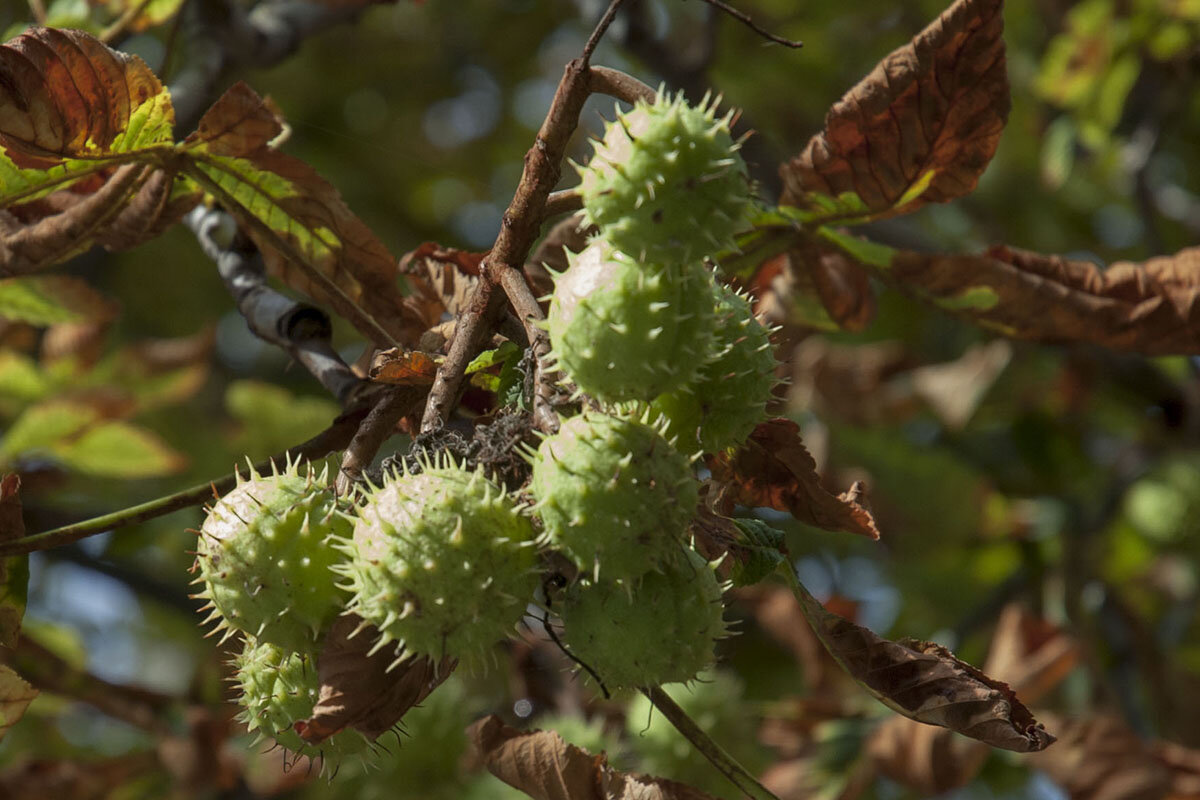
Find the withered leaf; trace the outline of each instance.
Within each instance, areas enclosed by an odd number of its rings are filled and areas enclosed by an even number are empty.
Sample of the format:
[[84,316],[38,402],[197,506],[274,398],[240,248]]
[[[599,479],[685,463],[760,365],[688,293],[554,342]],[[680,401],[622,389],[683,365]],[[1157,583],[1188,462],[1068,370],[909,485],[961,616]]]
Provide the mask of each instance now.
[[1161,800],[1169,795],[1172,784],[1172,768],[1156,757],[1153,748],[1116,716],[1100,715],[1082,719],[1051,718],[1059,737],[1057,745],[1048,751],[1031,756],[1029,760],[1031,766],[1044,772],[1065,790],[1070,800]]
[[6,664],[0,664],[0,740],[20,720],[29,705],[39,692]]
[[433,355],[417,350],[406,350],[402,348],[394,348],[377,352],[372,359],[369,374],[370,379],[377,382],[396,385],[429,386],[433,384],[442,357]]
[[441,684],[455,669],[457,661],[448,657],[438,662],[426,657],[410,656],[392,668],[397,657],[387,647],[372,655],[368,655],[380,635],[375,628],[368,626],[351,636],[363,621],[358,617],[347,615],[338,618],[327,635],[318,660],[319,696],[311,718],[297,723],[297,732],[308,741],[319,742],[348,727],[353,727],[371,740],[395,726],[409,709],[418,704]]
[[997,246],[982,255],[933,255],[899,251],[893,254],[887,273],[903,287],[953,312],[1010,337],[1045,342],[1088,342],[1114,349],[1157,355],[1200,353],[1200,247],[1187,248],[1171,256],[1153,258],[1145,262],[1115,262],[1103,270],[1090,262]]
[[[874,730],[865,748],[878,770],[892,779],[925,795],[939,794],[965,785],[975,778],[987,758],[988,750],[984,743],[963,738],[944,728],[928,726],[904,717],[895,716]],[[1072,640],[1051,624],[1035,617],[1016,603],[1003,609],[993,637],[985,668],[987,674],[1005,682],[1028,703],[1034,703],[1062,681],[1074,666],[1078,657],[1078,649]],[[1049,753],[1056,755],[1063,744],[1061,740]]]
[[457,318],[463,310],[480,274],[480,265],[487,252],[471,252],[443,246],[435,242],[425,242],[401,258],[400,270],[409,285],[410,294],[404,301],[424,320],[426,328],[432,328],[442,320],[444,314]]
[[1036,752],[1044,749],[1055,740],[1019,700],[1008,685],[959,660],[945,648],[933,643],[914,640],[890,641],[826,609],[786,570],[789,580],[806,617],[823,644],[844,669],[875,697],[901,715],[926,724],[942,726],[995,747],[1020,752]]
[[112,249],[131,248],[166,229],[199,200],[199,192],[174,178],[169,162],[174,114],[168,93],[142,60],[110,49],[83,32],[35,27],[0,48],[0,204],[8,212],[0,223],[0,274],[21,274],[63,260],[98,243]]
[[687,785],[664,779],[621,772],[609,767],[604,756],[594,756],[566,742],[554,731],[521,731],[506,725],[494,714],[476,722],[468,728],[468,737],[480,755],[484,764],[493,775],[537,800],[711,800],[711,796]]
[[708,462],[715,482],[721,485],[724,502],[755,507],[767,507],[791,512],[799,521],[827,530],[854,533],[878,539],[880,535],[872,514],[861,500],[864,488],[858,481],[846,492],[836,496],[824,488],[816,471],[816,463],[800,440],[799,426],[791,420],[777,418],[761,423],[742,446],[733,453],[709,457]]
[[[11,193],[19,190],[20,167],[41,170],[61,164],[69,174],[68,159],[83,157],[99,158],[102,164],[106,157],[171,142],[174,114],[168,93],[154,74],[139,57],[109,49],[93,37],[79,31],[35,27],[0,47],[0,145],[7,155],[0,158],[0,185],[5,186],[4,199],[12,203]],[[97,171],[94,165],[84,164],[77,166],[86,172]]]
[[290,286],[321,303],[327,303],[382,347],[416,340],[425,328],[424,321],[407,308],[399,288],[396,264],[381,241],[348,208],[337,191],[305,163],[271,148],[270,141],[284,129],[274,108],[243,83],[236,84],[205,113],[196,130],[178,149],[188,160],[183,170],[228,209],[262,250],[269,270]]
[[833,106],[826,118],[824,130],[812,138],[802,153],[781,167],[784,188],[780,203],[808,209],[816,219],[866,220],[907,213],[926,203],[947,201],[971,192],[996,149],[1011,104],[1006,71],[1002,12],[1003,0],[958,0],[915,38],[883,59],[874,70]]
[[56,275],[5,279],[0,279],[0,318],[24,322],[32,325],[45,326],[66,323],[107,323],[117,316],[119,306],[80,278]]

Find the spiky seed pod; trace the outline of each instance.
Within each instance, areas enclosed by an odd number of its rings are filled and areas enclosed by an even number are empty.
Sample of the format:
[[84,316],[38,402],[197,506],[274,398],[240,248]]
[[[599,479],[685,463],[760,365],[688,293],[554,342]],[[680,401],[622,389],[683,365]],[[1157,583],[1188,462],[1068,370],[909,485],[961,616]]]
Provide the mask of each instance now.
[[654,261],[694,261],[733,245],[733,234],[744,227],[753,201],[746,166],[730,133],[731,112],[718,119],[715,103],[706,98],[697,107],[689,106],[680,93],[673,97],[660,91],[654,103],[640,102],[628,113],[617,112],[617,119],[609,124],[587,167],[579,168],[586,221],[595,224],[618,249]]
[[660,414],[668,420],[668,436],[675,438],[677,447],[686,452],[716,452],[742,443],[758,423],[767,418],[766,409],[777,381],[775,371],[777,366],[770,340],[770,330],[755,317],[750,297],[718,283],[715,289],[716,315],[714,346],[717,355],[702,367],[696,380],[687,386],[660,396],[651,404],[651,415]]
[[344,729],[318,744],[311,744],[300,737],[294,726],[296,722],[310,718],[318,698],[319,684],[316,659],[308,654],[287,652],[274,645],[247,637],[243,651],[235,658],[236,674],[235,681],[240,690],[238,701],[242,708],[239,718],[251,732],[273,740],[290,752],[315,758],[323,757],[323,768],[336,766],[343,758],[364,753],[370,746],[369,740],[353,729]]
[[546,323],[552,346],[550,358],[585,393],[602,402],[650,400],[660,394],[682,386],[693,378],[711,352],[713,307],[711,297],[711,277],[700,264],[666,266],[640,265],[602,238],[596,238],[579,255],[569,255],[570,269],[558,276]]
[[568,592],[560,612],[564,627],[564,641],[574,656],[593,669],[609,689],[650,686],[690,680],[713,662],[715,641],[726,634],[722,602],[723,588],[716,577],[714,567],[689,547],[686,558],[661,567],[661,571],[647,573],[633,590],[607,581],[579,581]]
[[612,580],[633,580],[664,562],[677,558],[685,543],[687,529],[696,508],[698,489],[689,461],[664,438],[661,431],[643,421],[590,412],[565,420],[556,434],[543,440],[533,457],[530,491],[536,500],[536,510],[552,543],[561,549],[583,569]]
[[327,471],[317,475],[309,464],[293,464],[268,476],[253,472],[213,506],[199,532],[195,567],[205,588],[194,596],[209,599],[217,630],[238,630],[293,652],[311,648],[325,627],[341,610],[342,601],[329,568],[342,557],[332,545],[333,538],[348,536],[353,527],[328,484]]
[[446,656],[457,658],[469,667],[484,666],[491,646],[509,635],[522,617],[536,587],[536,540],[532,525],[512,497],[485,477],[481,468],[471,472],[449,460],[427,464],[419,474],[398,473],[367,496],[354,528],[352,541],[344,544],[351,560],[336,569],[346,580],[340,585],[354,595],[347,608],[382,631],[377,648],[392,644],[407,651],[439,658]]

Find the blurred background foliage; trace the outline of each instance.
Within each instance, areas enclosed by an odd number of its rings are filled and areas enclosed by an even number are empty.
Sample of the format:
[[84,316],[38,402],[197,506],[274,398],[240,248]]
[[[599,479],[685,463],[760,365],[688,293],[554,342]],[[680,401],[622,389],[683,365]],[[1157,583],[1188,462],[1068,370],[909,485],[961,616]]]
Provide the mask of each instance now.
[[[792,382],[785,402],[832,487],[865,478],[884,539],[878,543],[808,529],[776,514],[764,517],[785,531],[802,579],[815,594],[882,635],[936,639],[975,664],[986,661],[1001,609],[1019,601],[1039,623],[1072,635],[1078,657],[1039,705],[1067,714],[1113,713],[1138,737],[1200,747],[1200,456],[1200,364],[1189,358],[1145,359],[1081,347],[1057,348],[1005,342],[882,287],[876,320],[865,332],[808,336],[788,354]],[[20,472],[30,532],[117,509],[216,477],[321,431],[339,410],[306,373],[249,334],[211,264],[185,229],[180,227],[128,254],[88,253],[59,271],[88,281],[114,309],[101,321],[38,317],[0,321],[0,468]],[[293,128],[287,151],[313,165],[399,256],[427,239],[478,251],[490,245],[565,62],[577,55],[602,3],[539,0],[403,1],[365,9],[360,21],[315,35],[281,65],[240,76],[277,102]],[[1170,253],[1194,243],[1200,230],[1199,2],[1188,0],[1008,0],[1005,16],[1013,110],[998,153],[972,196],[868,227],[877,240],[918,250],[973,251],[998,243],[1107,262]],[[774,33],[806,41],[799,52],[773,47],[699,3],[642,1],[649,41],[620,20],[595,59],[653,83],[686,76],[723,94],[755,131],[752,169],[769,197],[779,190],[775,167],[802,148],[832,101],[946,7],[942,0],[861,0],[853,4],[744,0],[737,5]],[[956,784],[953,797],[1094,797],[1019,757],[994,754],[954,782],[924,785],[871,750],[888,712],[823,672],[818,657],[774,634],[762,615],[769,598],[747,594],[734,605],[745,634],[727,644],[715,682],[692,690],[697,719],[750,751],[741,755],[757,770],[803,763],[805,777],[787,784],[789,797],[917,797]],[[224,697],[222,651],[200,635],[186,587],[197,509],[33,556],[26,634],[75,670],[216,708]],[[236,739],[246,779],[231,795],[290,793],[312,797],[505,797],[510,790],[491,777],[461,778],[462,727],[484,711],[559,731],[626,768],[650,770],[732,796],[713,771],[673,743],[662,720],[575,689],[575,706],[538,695],[532,675],[562,682],[561,668],[533,638],[512,646],[512,665],[485,676],[458,676],[411,717],[383,772],[366,775],[348,765],[332,784],[281,771],[281,755],[253,756],[248,739]],[[140,761],[156,736],[61,694],[47,692],[0,745],[0,768],[82,761],[114,797],[187,796],[186,783]],[[156,0],[144,9],[159,14],[122,43],[170,80],[188,60],[187,24],[175,24],[181,3]],[[102,32],[133,5],[127,1],[47,0],[49,22]],[[18,34],[31,16],[23,0],[0,0],[0,30]],[[612,101],[591,100],[582,121],[594,133]],[[336,339],[350,361],[363,345],[345,325]],[[179,732],[195,722],[181,716],[167,721]]]

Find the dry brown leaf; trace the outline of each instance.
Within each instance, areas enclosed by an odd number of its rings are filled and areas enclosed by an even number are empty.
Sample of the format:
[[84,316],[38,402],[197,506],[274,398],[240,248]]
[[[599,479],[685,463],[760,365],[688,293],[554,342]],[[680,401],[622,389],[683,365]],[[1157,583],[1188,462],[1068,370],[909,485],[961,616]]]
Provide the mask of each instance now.
[[[82,195],[72,189],[55,192],[53,205],[41,204],[24,214],[19,207],[10,207],[0,222],[0,276],[22,275],[65,260],[90,248],[133,198],[140,198],[148,180],[159,172],[153,168],[134,164],[118,167],[93,193]],[[165,217],[148,221],[149,228],[156,229],[175,221],[166,219],[165,214],[179,212],[179,207],[160,207]],[[115,240],[128,247],[131,243],[130,223],[127,218],[122,222],[124,233],[114,233]],[[53,207],[63,209],[44,216],[40,215],[44,209]]]
[[[781,167],[784,188],[780,203],[816,210],[819,218],[882,217],[909,212],[928,202],[943,202],[971,192],[996,149],[1011,104],[1006,72],[1001,0],[958,0],[907,45],[892,53],[830,109],[822,132],[812,138],[802,153]],[[838,201],[832,211],[826,198]]]
[[996,747],[1019,752],[1033,752],[1045,749],[1054,739],[1019,700],[1008,685],[959,660],[945,648],[933,643],[914,640],[890,641],[829,611],[796,583],[797,597],[809,622],[828,650],[844,669],[875,697],[901,715],[925,724],[941,726]]
[[427,325],[409,309],[399,288],[397,266],[384,245],[346,205],[338,192],[307,164],[270,147],[270,142],[284,130],[275,107],[243,83],[237,83],[204,114],[196,130],[179,148],[191,159],[184,170],[221,201],[263,253],[269,271],[295,290],[331,307],[379,344],[385,344],[381,332],[395,342],[416,342]]
[[850,532],[878,539],[880,534],[870,511],[862,501],[863,486],[856,482],[847,492],[834,496],[821,485],[815,462],[800,440],[799,425],[788,419],[772,419],[760,424],[746,442],[731,455],[712,456],[707,460],[715,482],[721,485],[721,502],[790,511],[798,520],[826,530]]
[[487,252],[470,252],[446,247],[434,242],[426,242],[404,256],[400,262],[400,270],[409,284],[410,295],[406,300],[414,312],[424,320],[427,329],[434,327],[447,315],[456,319],[465,307],[467,299],[477,283],[481,262]]
[[1006,340],[999,340],[972,346],[959,358],[953,361],[916,368],[909,374],[914,390],[933,410],[945,425],[952,429],[960,429],[971,419],[983,398],[1000,374],[1005,369],[1012,357],[1012,347]]
[[[975,778],[987,758],[988,750],[984,743],[960,737],[946,728],[928,726],[897,715],[873,731],[866,748],[879,772],[902,784],[926,795],[939,794],[965,785]],[[1005,682],[1028,703],[1034,703],[1059,684],[1076,665],[1079,654],[1076,644],[1056,626],[1034,616],[1018,604],[1011,604],[1002,611],[993,636],[985,668],[987,674]]]
[[417,350],[406,350],[399,348],[392,348],[387,350],[376,352],[372,358],[368,375],[372,381],[395,385],[418,386],[432,386],[442,357]]
[[934,255],[897,251],[885,273],[909,289],[1008,337],[1047,342],[1089,342],[1114,349],[1157,355],[1200,353],[1200,248],[1188,248],[1172,256],[1154,258],[1142,263],[1116,262],[1104,269],[1087,262],[997,246],[984,255]]
[[371,740],[393,728],[408,710],[422,701],[453,672],[457,664],[455,659],[446,658],[437,663],[427,657],[411,656],[388,671],[396,658],[388,647],[372,655],[367,655],[380,635],[374,627],[367,626],[352,636],[362,622],[358,617],[347,615],[338,618],[327,635],[318,662],[319,696],[310,719],[296,723],[297,733],[310,742],[319,742],[347,727],[353,727]]
[[[152,102],[159,106],[151,122],[168,130],[175,119],[168,94],[159,80],[139,57],[112,50],[82,31],[35,27],[0,48],[0,144],[18,167],[43,169],[71,157],[93,155],[128,149],[130,120],[145,103]],[[134,135],[143,138],[156,132],[138,129]]]
[[1097,716],[1082,720],[1057,719],[1045,714],[1055,729],[1059,740],[1054,748],[1029,756],[1029,766],[1043,771],[1065,790],[1070,800],[1162,800],[1167,797],[1172,781],[1171,769],[1155,757],[1149,745],[1135,734],[1122,720],[1113,716]]
[[594,756],[566,742],[554,731],[521,731],[506,725],[496,715],[489,715],[468,727],[468,736],[487,768],[493,775],[537,800],[711,800],[711,796],[687,785],[664,779],[620,772],[607,765],[604,755]]

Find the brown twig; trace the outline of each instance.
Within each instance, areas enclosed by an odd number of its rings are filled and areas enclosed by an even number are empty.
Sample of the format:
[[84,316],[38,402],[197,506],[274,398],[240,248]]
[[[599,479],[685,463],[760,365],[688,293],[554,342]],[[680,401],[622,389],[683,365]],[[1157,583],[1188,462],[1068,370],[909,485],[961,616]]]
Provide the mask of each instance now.
[[45,6],[42,0],[28,0],[28,6],[35,22],[40,25],[45,23],[47,16]]
[[[41,533],[26,536],[0,544],[0,557],[25,554],[57,547],[112,530],[157,518],[185,508],[199,505],[232,488],[236,484],[237,474],[232,473],[214,481],[204,483],[186,490],[125,509]],[[272,463],[284,463],[290,458],[316,459],[347,446],[366,411],[357,410],[341,416],[326,430],[307,441],[254,465],[255,470],[269,471]]]
[[544,211],[544,217],[549,218],[577,211],[581,209],[583,205],[582,196],[573,188],[550,193],[546,201]]
[[385,392],[364,419],[346,448],[336,481],[337,494],[349,494],[357,482],[361,480],[364,470],[369,467],[382,445],[394,432],[396,425],[403,416],[414,411],[425,395],[424,388],[411,386],[396,386]]
[[589,87],[593,93],[603,94],[631,104],[635,103],[640,100],[651,103],[655,100],[657,93],[654,89],[633,76],[616,69],[600,66],[594,66],[590,68]]
[[771,33],[755,23],[748,15],[730,6],[721,0],[701,0],[737,20],[764,38],[772,42],[791,48],[798,48],[803,47],[803,42],[788,39]]
[[[566,149],[587,97],[591,94],[589,58],[624,0],[612,0],[579,58],[569,62],[533,146],[525,156],[524,171],[512,201],[502,217],[501,230],[487,257],[480,264],[481,279],[476,285],[455,330],[449,352],[439,368],[420,425],[423,433],[443,425],[463,389],[466,365],[474,357],[503,308],[503,298],[493,287],[502,286],[538,349],[545,345],[545,333],[532,324],[543,317],[520,269],[541,229],[550,192],[559,180]],[[535,419],[539,426],[552,431],[557,424],[547,398],[546,379],[539,379],[535,396]]]
[[128,28],[149,5],[152,0],[141,0],[132,5],[112,24],[101,33],[98,38],[102,43],[110,45],[120,38],[124,36]]
[[108,715],[160,736],[169,734],[171,729],[163,714],[175,701],[169,696],[135,687],[111,683],[71,665],[27,636],[22,636],[11,656],[14,667],[38,689],[66,696],[91,705]]

